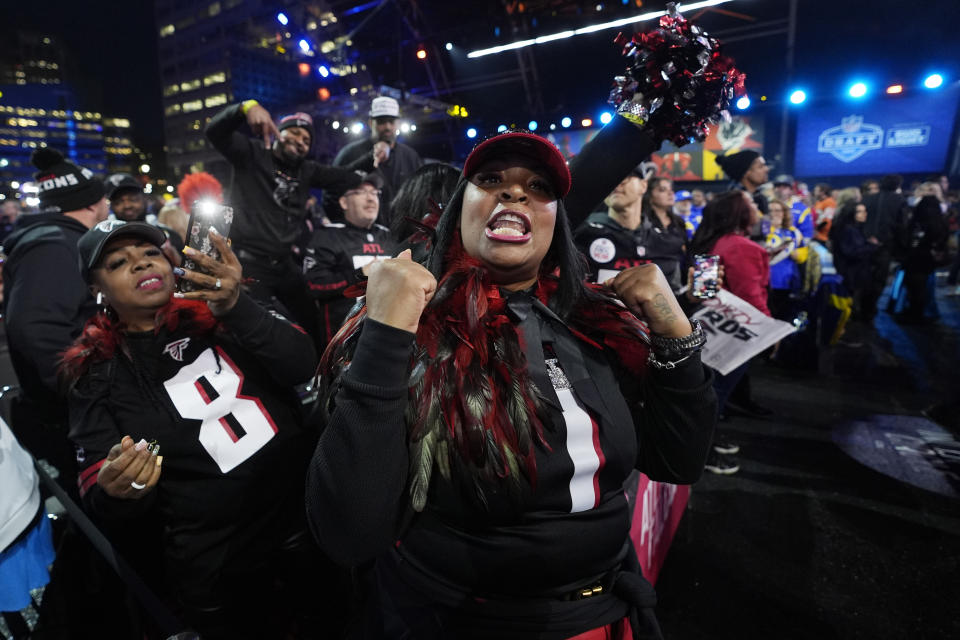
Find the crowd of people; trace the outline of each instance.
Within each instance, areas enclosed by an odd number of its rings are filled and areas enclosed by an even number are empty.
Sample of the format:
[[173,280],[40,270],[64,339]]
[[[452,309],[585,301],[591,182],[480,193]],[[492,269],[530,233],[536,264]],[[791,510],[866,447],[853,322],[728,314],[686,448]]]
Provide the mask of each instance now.
[[[930,274],[944,263],[957,199],[944,178],[923,183],[904,197],[897,175],[843,190],[819,183],[811,193],[787,174],[771,179],[764,157],[751,149],[717,158],[731,182],[723,191],[679,190],[645,161],[658,145],[632,122],[616,117],[570,163],[549,140],[515,129],[477,144],[460,170],[445,163],[424,164],[415,150],[398,140],[399,103],[380,96],[370,104],[370,138],[351,144],[328,167],[309,158],[314,124],[305,112],[277,119],[253,99],[227,107],[208,123],[207,138],[234,168],[230,185],[202,173],[186,177],[174,202],[152,207],[137,180],[121,173],[103,181],[49,147],[33,154],[42,211],[23,215],[5,203],[3,301],[6,334],[21,389],[10,425],[25,448],[57,467],[63,483],[119,549],[153,549],[133,562],[168,607],[205,638],[337,637],[390,638],[658,638],[652,591],[640,572],[628,535],[630,519],[622,484],[634,468],[664,483],[694,483],[703,470],[735,474],[737,446],[713,430],[730,413],[770,414],[750,393],[749,362],[722,376],[701,364],[704,330],[691,318],[702,302],[690,290],[695,255],[719,255],[722,287],[765,314],[789,322],[816,312],[817,292],[827,285],[848,290],[855,322],[871,323],[893,262],[901,266],[897,319],[922,323],[934,313]],[[22,530],[1,552],[0,568],[49,562],[49,529],[41,530],[43,506],[28,500]],[[230,206],[231,231],[190,240],[208,202]],[[36,570],[11,587],[31,590]],[[771,354],[789,366],[789,349],[779,346]],[[160,638],[149,620],[141,633]]]

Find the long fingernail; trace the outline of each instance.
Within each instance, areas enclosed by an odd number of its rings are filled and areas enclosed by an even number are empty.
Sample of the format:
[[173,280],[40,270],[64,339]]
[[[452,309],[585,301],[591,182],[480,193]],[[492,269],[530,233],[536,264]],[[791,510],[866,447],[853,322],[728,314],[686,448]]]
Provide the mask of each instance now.
[[197,254],[197,252],[194,248],[187,246],[183,248],[183,252],[185,255],[192,256]]
[[185,297],[183,293],[181,292],[174,292],[173,295],[173,297],[178,299],[182,299]]
[[156,461],[156,466],[159,467],[161,466],[163,460],[163,456],[157,456]]
[[135,448],[137,451],[141,451],[145,449],[146,448],[148,444],[146,440],[145,439],[141,439],[140,441],[136,443]]
[[209,233],[212,235],[218,236],[221,235],[218,230],[214,227],[210,226]]
[[173,270],[174,275],[179,276],[183,276],[185,273],[184,269],[183,269],[179,267],[174,267]]

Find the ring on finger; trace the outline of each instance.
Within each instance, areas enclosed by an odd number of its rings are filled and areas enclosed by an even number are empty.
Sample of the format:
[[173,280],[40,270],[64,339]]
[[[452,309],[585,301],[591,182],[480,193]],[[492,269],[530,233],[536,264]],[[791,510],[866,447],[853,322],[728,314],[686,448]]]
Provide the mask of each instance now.
[[217,278],[214,285],[214,289],[219,291],[222,287],[222,283],[220,278]]
[[132,481],[131,483],[131,487],[137,490],[142,490],[146,488],[146,484],[142,484],[135,482],[137,481]]

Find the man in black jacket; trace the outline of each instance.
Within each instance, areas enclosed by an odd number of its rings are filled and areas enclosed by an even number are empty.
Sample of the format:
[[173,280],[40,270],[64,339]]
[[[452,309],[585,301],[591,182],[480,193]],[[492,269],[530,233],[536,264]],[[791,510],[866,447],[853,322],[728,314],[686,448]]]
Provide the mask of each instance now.
[[879,248],[871,256],[871,276],[870,283],[864,287],[861,303],[862,322],[871,323],[877,311],[877,302],[884,289],[889,274],[891,262],[896,251],[896,239],[906,227],[909,211],[907,203],[901,192],[902,177],[898,175],[887,175],[881,179],[879,192],[867,195],[862,199],[867,209],[867,220],[864,226],[864,234],[868,239],[875,238]]
[[[279,303],[288,316],[293,318],[311,334],[316,336],[316,307],[309,295],[301,269],[294,259],[292,248],[300,236],[307,214],[306,206],[311,187],[331,190],[340,193],[357,185],[359,178],[349,169],[325,166],[306,158],[314,136],[312,119],[308,114],[298,113],[287,116],[275,124],[269,112],[252,99],[226,108],[211,119],[205,135],[234,167],[231,203],[234,208],[234,220],[230,235],[235,253],[243,266],[244,276],[253,280],[248,285],[248,293],[255,299],[269,306]],[[245,122],[259,139],[252,139],[238,130]]]
[[66,439],[66,404],[59,399],[57,369],[61,354],[80,333],[85,322],[96,310],[96,304],[79,272],[77,241],[87,230],[107,218],[108,210],[103,183],[88,170],[64,159],[61,153],[49,147],[35,151],[31,159],[39,171],[35,174],[42,212],[22,219],[19,228],[4,241],[7,258],[4,268],[4,315],[11,359],[21,388],[21,396],[13,407],[12,425],[21,443],[39,458],[46,458],[68,476],[74,465],[72,453]]
[[577,247],[588,259],[590,281],[602,283],[624,269],[651,262],[646,256],[645,238],[647,231],[642,224],[642,199],[647,189],[647,182],[641,170],[638,166],[603,200],[608,209],[606,213],[598,212],[589,216],[584,224],[576,230],[574,240]]
[[[405,144],[397,141],[398,131],[399,104],[395,99],[382,96],[372,99],[369,115],[370,137],[349,144],[340,150],[333,162],[334,166],[341,166],[367,173],[376,172],[383,178],[383,183],[379,222],[386,226],[390,226],[391,219],[390,204],[401,184],[424,164],[417,151]],[[340,212],[336,198],[334,193],[333,197],[327,196],[324,201],[325,211],[331,219],[339,221]]]
[[378,174],[372,173],[365,176],[358,187],[346,191],[338,200],[345,222],[328,224],[317,229],[310,242],[304,262],[304,269],[311,293],[320,303],[320,348],[326,345],[339,328],[356,300],[343,296],[345,288],[358,281],[358,270],[374,260],[392,257],[395,244],[388,228],[375,222],[379,213],[382,182]]

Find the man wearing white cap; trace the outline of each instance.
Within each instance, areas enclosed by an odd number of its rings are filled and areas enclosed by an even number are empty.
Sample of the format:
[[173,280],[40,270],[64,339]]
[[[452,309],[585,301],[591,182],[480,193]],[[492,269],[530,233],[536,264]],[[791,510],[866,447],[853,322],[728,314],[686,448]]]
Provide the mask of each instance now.
[[[389,206],[397,190],[404,180],[415,172],[423,163],[418,153],[411,147],[397,140],[398,133],[397,120],[399,116],[399,104],[394,98],[383,96],[372,99],[369,118],[370,137],[350,144],[341,149],[333,162],[333,166],[341,166],[367,173],[376,171],[383,179],[380,215],[379,223],[389,226],[390,221]],[[330,203],[325,198],[325,210],[332,219],[341,219],[342,213],[334,198]]]

